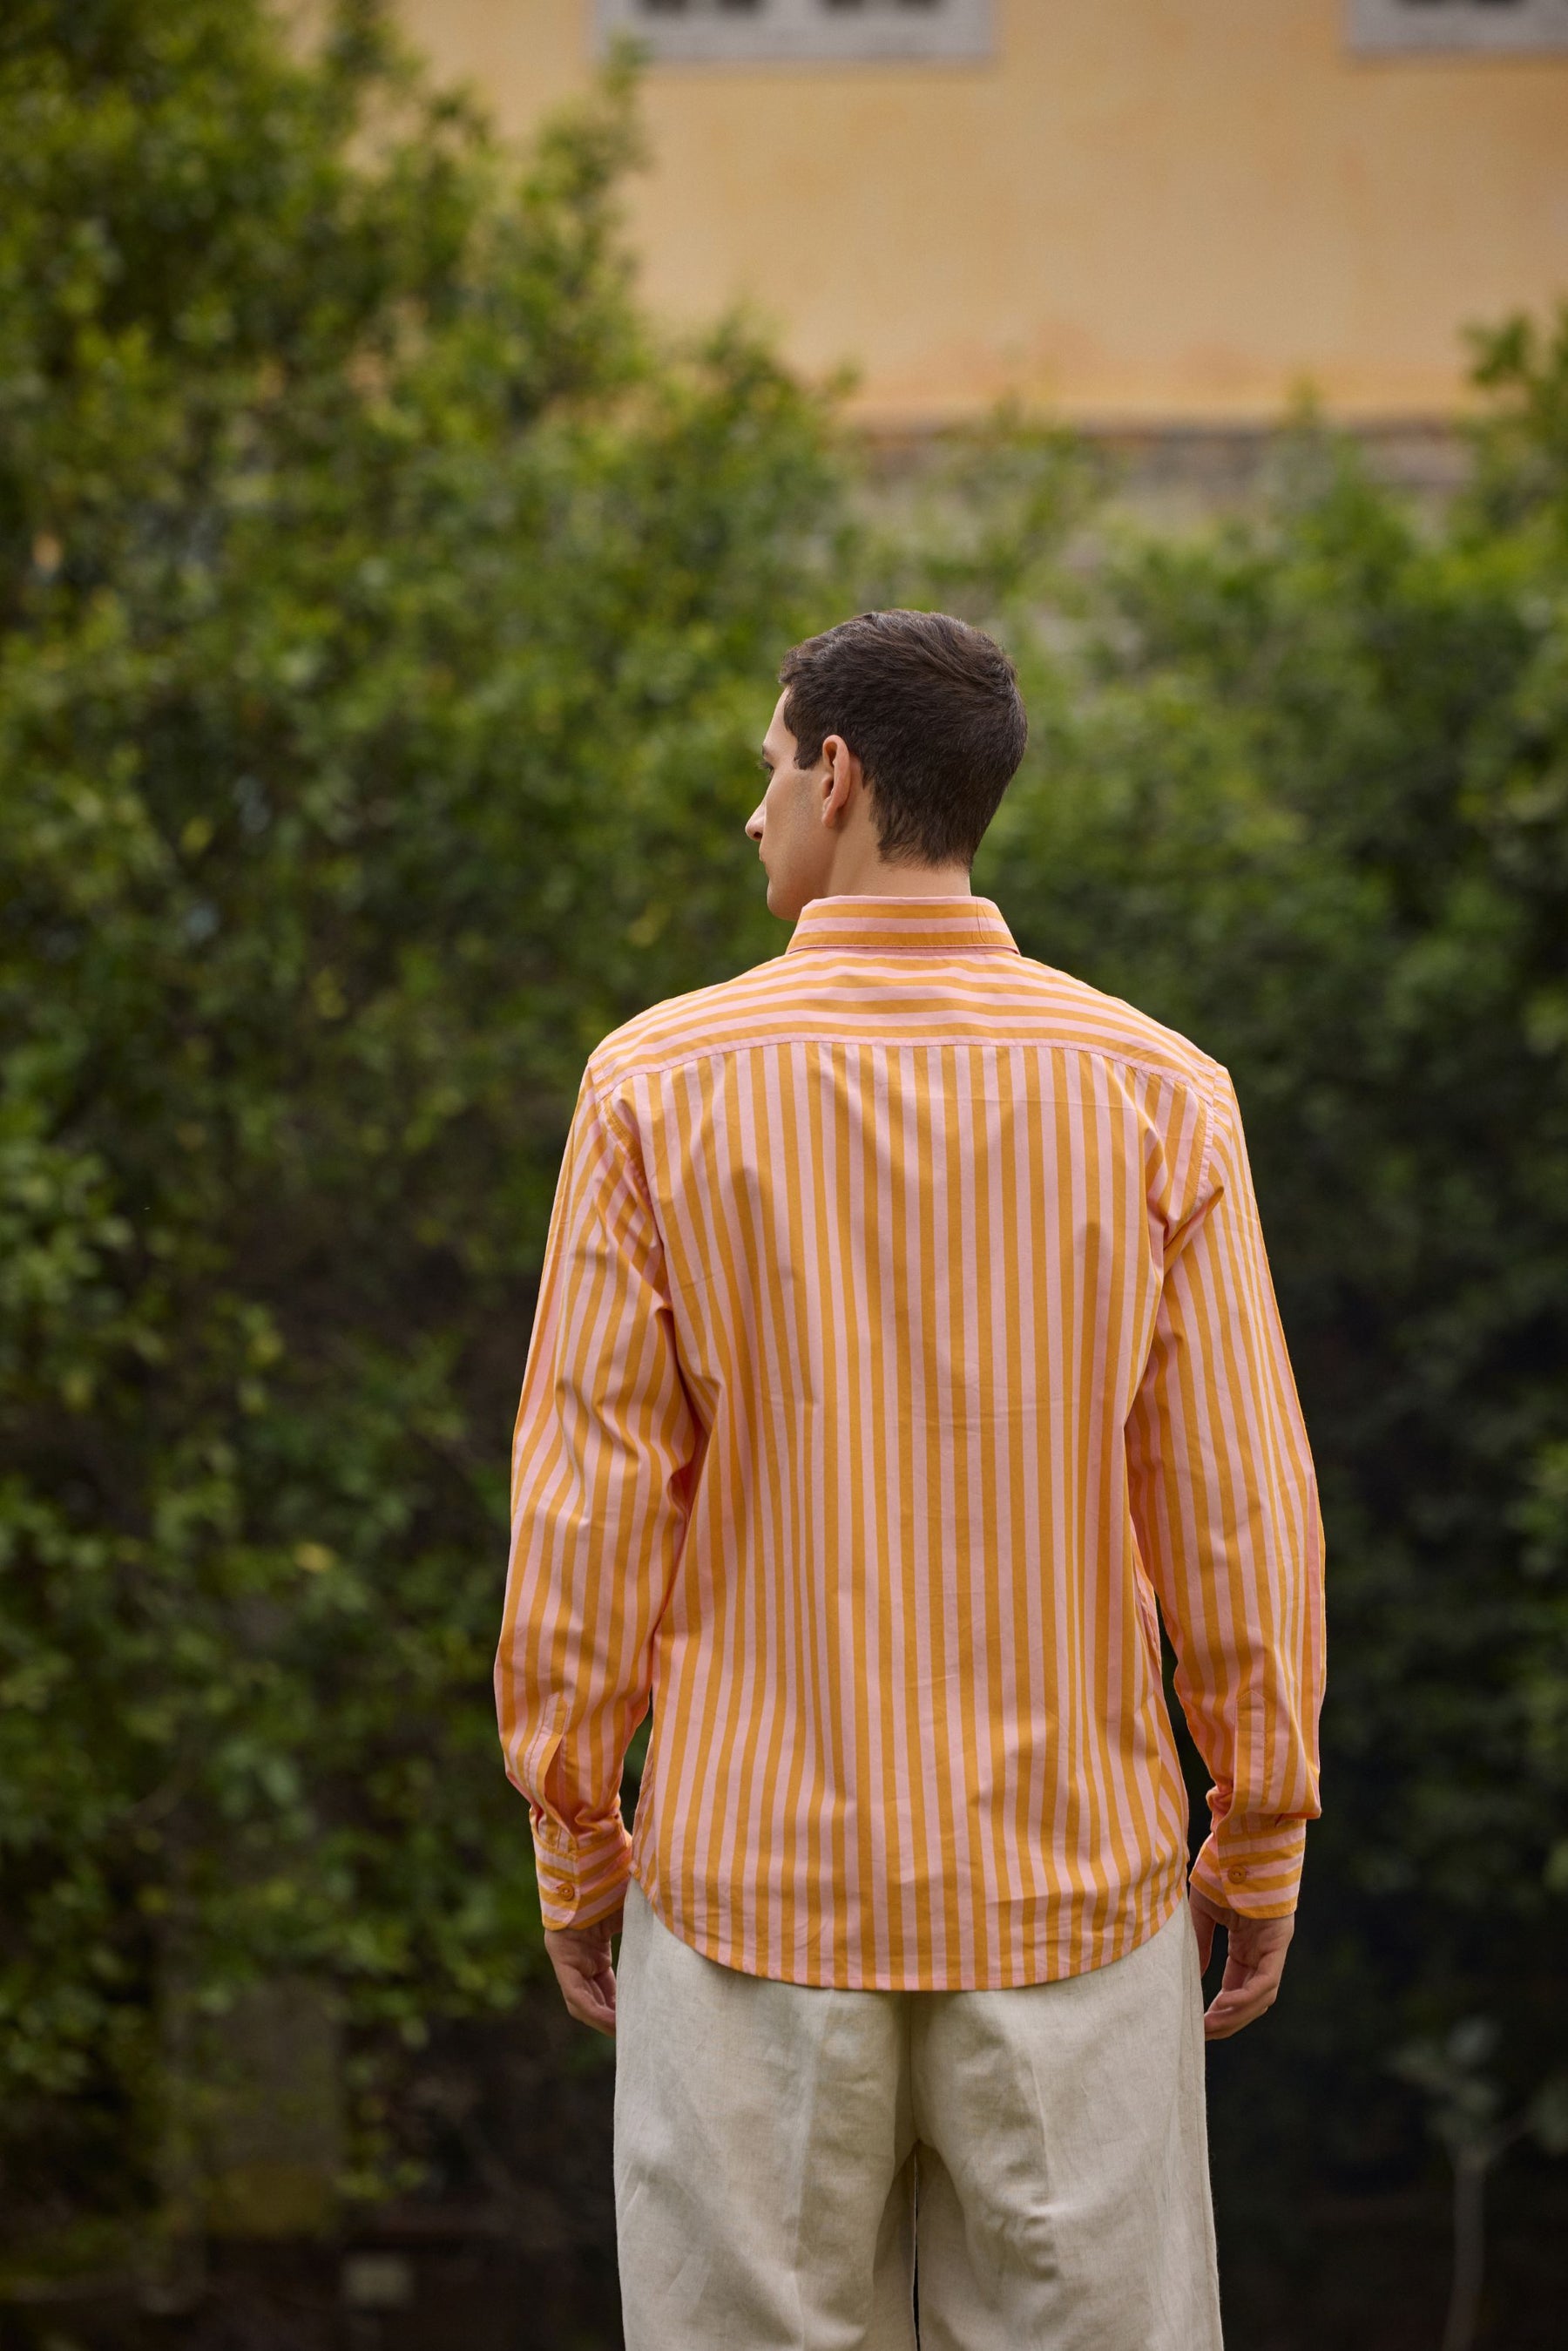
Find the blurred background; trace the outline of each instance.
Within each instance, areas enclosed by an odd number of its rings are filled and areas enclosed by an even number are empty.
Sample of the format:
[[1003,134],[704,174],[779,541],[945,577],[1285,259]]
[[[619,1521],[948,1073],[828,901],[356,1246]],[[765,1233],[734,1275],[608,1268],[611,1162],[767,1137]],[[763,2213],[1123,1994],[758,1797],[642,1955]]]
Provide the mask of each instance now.
[[943,606],[999,632],[1021,667],[1033,746],[976,869],[1025,947],[1185,1029],[1233,1070],[1324,1495],[1332,1636],[1324,1782],[1286,1997],[1263,2025],[1211,2053],[1211,2127],[1229,2339],[1236,2351],[1529,2351],[1562,2341],[1568,2233],[1568,0],[8,0],[0,47],[0,2350],[608,2351],[619,2342],[609,2170],[611,2049],[569,2023],[543,1960],[525,1811],[502,1777],[488,1683],[504,1573],[508,1442],[561,1141],[587,1050],[636,1008],[778,952],[743,825],[779,656],[802,633],[874,603]]

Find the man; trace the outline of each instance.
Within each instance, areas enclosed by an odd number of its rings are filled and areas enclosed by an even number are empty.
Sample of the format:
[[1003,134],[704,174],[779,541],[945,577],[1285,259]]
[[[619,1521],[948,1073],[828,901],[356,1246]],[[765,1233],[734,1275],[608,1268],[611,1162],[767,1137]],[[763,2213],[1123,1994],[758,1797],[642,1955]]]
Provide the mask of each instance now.
[[[1012,666],[989,638],[944,615],[865,614],[793,651],[763,747],[766,795],[751,819],[774,913],[796,925],[784,955],[736,980],[654,1007],[590,1057],[562,1171],[516,1431],[513,1556],[496,1682],[508,1771],[530,1801],[547,1946],[571,2013],[618,2038],[614,2170],[628,2351],[901,2350],[916,2342],[912,2282],[918,2232],[919,2341],[952,2351],[1210,2351],[1220,2341],[1203,2107],[1202,2043],[1251,2022],[1277,1993],[1317,1783],[1322,1544],[1311,1462],[1275,1308],[1231,1081],[1201,1051],[1129,1008],[1020,955],[995,904],[970,894],[970,864],[1026,743]],[[1187,1808],[1162,1688],[1157,1600],[1177,1655],[1176,1688],[1213,1779],[1210,1832],[1187,1882]],[[652,1735],[629,1841],[618,1801],[624,1751],[651,1702]],[[1216,1926],[1228,1933],[1224,1981],[1203,2019],[1199,1980]]]

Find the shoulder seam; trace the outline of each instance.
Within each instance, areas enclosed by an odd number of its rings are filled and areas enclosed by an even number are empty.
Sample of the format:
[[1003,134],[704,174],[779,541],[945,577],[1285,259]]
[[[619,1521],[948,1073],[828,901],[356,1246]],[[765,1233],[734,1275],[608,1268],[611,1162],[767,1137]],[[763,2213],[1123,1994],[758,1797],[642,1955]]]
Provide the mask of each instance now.
[[639,1198],[651,1216],[654,1212],[651,1196],[637,1149],[630,1136],[625,1132],[601,1085],[585,1071],[585,1082],[596,1113],[601,1119],[620,1154],[623,1164]]
[[1219,1091],[1221,1080],[1227,1074],[1222,1064],[1213,1061],[1209,1065],[1208,1082],[1199,1098],[1205,1133],[1204,1144],[1199,1162],[1199,1197],[1207,1197],[1215,1187],[1212,1170],[1217,1138]]

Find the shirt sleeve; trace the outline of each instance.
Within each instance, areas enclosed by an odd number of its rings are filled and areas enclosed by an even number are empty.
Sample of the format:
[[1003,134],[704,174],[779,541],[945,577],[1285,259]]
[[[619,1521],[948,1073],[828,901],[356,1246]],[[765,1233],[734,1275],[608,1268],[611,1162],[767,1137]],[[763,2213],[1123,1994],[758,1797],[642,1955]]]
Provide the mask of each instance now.
[[512,1478],[512,1538],[504,1625],[495,1665],[498,1717],[508,1776],[529,1801],[543,1917],[547,1928],[583,1926],[612,1914],[621,1902],[631,1851],[618,1797],[626,1749],[649,1702],[651,1640],[682,1545],[698,1431],[678,1365],[661,1241],[635,1153],[596,1093],[591,1063],[573,1122],[555,1202],[514,1437]]
[[1260,1918],[1288,1914],[1296,1904],[1307,1821],[1319,1813],[1317,1729],[1324,1674],[1323,1538],[1314,1473],[1274,1296],[1234,1092],[1226,1072],[1218,1073],[1196,1207],[1168,1242],[1152,1349],[1127,1428],[1132,1506],[1142,1557],[1157,1590],[1177,1656],[1175,1688],[1211,1780],[1210,1832],[1192,1867],[1192,1886],[1233,1913]]

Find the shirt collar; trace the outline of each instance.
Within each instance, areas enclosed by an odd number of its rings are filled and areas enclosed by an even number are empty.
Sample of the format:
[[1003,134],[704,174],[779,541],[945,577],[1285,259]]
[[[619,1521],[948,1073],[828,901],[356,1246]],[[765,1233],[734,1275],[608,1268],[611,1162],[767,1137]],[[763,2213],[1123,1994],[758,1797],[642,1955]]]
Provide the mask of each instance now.
[[988,898],[968,895],[900,897],[874,894],[846,894],[815,898],[803,910],[785,949],[785,954],[813,950],[919,954],[939,956],[982,952],[1019,954],[1018,947],[997,905]]

